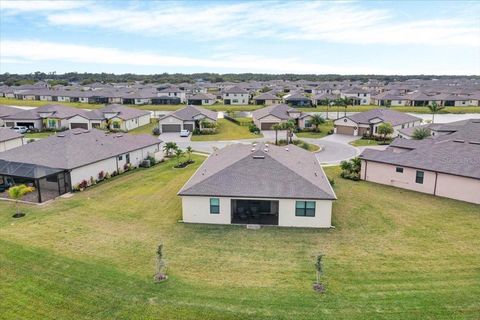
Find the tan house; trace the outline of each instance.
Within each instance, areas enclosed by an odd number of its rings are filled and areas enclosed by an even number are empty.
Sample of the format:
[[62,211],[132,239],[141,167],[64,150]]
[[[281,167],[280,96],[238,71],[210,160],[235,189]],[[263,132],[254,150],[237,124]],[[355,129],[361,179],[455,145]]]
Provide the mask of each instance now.
[[301,129],[307,128],[311,126],[309,121],[311,117],[311,115],[302,112],[285,104],[277,104],[253,111],[252,114],[253,121],[256,126],[262,130],[271,130],[274,125],[290,120],[294,120],[297,126]]
[[389,123],[393,126],[394,132],[390,137],[397,137],[400,129],[408,128],[420,125],[422,121],[422,119],[408,114],[387,109],[375,109],[339,118],[334,121],[334,132],[337,134],[351,135],[355,136],[372,135],[376,135],[379,126],[383,123]]
[[449,198],[480,204],[480,120],[470,120],[454,133],[442,135],[422,140],[397,139],[384,151],[366,149],[360,156],[362,164],[361,179],[364,180],[416,191]]
[[182,199],[183,221],[187,223],[275,225],[281,226],[296,227],[330,228],[331,224],[332,203],[336,196],[315,155],[296,146],[281,147],[264,144],[233,144],[213,153],[182,188],[178,194]]

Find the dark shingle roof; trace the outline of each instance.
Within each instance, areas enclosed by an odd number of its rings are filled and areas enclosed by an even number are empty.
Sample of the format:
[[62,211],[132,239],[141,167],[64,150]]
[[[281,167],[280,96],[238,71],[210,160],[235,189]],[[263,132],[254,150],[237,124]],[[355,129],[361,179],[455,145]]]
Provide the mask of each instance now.
[[270,92],[266,92],[254,97],[253,100],[280,100],[282,99],[278,97]]
[[23,146],[0,153],[0,160],[12,161],[64,169],[71,169],[102,160],[128,152],[161,143],[161,141],[150,135],[108,134],[103,131],[94,129],[90,130],[76,129],[60,132],[56,135],[27,144]]
[[375,109],[364,112],[356,113],[347,117],[356,123],[363,124],[370,124],[371,119],[379,118],[384,122],[388,122],[395,126],[401,124],[418,121],[421,121],[422,119],[405,113],[387,109]]
[[[480,120],[469,120],[462,128],[453,134],[443,135],[422,140],[418,140],[396,139],[387,150],[382,151],[370,149],[366,149],[360,156],[362,159],[390,164],[415,168],[480,179]],[[411,150],[403,152],[393,152],[392,147],[399,147]]]
[[0,118],[6,117],[23,111],[23,109],[12,107],[4,105],[0,105]]
[[209,157],[180,191],[178,195],[240,197],[271,198],[314,199],[337,199],[325,175],[314,154],[292,145],[287,148],[260,144],[255,146],[244,144],[234,144],[216,152]]
[[107,105],[107,106],[97,111],[99,111],[104,114],[105,113],[117,113],[117,117],[121,119],[126,120],[137,118],[148,114],[149,116],[150,112],[149,111],[136,109],[123,106],[123,105],[116,104]]
[[201,114],[210,119],[215,120],[217,119],[217,114],[216,112],[197,106],[189,105],[185,107],[163,117],[160,119],[168,118],[166,117],[173,116],[184,121],[191,121],[196,120],[193,118]]
[[23,135],[9,128],[4,127],[0,127],[0,142],[6,141],[23,137]]
[[232,86],[223,90],[223,93],[235,93],[244,94],[248,93],[248,91],[244,89],[239,87],[240,86]]
[[255,119],[261,119],[269,115],[272,115],[282,120],[287,120],[292,119],[294,118],[290,116],[289,112],[299,112],[298,110],[291,107],[285,104],[276,104],[278,105],[274,105],[259,109],[252,112],[252,117]]

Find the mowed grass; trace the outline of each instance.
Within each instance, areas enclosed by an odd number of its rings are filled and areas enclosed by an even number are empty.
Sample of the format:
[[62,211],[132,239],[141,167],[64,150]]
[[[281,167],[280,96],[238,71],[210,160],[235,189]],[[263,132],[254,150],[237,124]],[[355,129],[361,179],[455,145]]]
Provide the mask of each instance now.
[[[365,139],[361,138],[361,139],[356,140],[349,143],[350,145],[358,147],[363,146],[371,146],[384,145],[384,143],[383,141],[379,141],[372,139]],[[386,140],[386,144],[388,144],[392,141],[390,140]]]
[[[189,225],[176,222],[181,218],[181,201],[175,194],[199,166],[203,158],[194,155],[196,163],[184,169],[173,169],[174,160],[152,168],[139,170],[119,176],[67,199],[60,199],[46,206],[22,206],[27,216],[19,220],[11,219],[12,203],[0,202],[0,318],[8,319],[477,319],[480,312],[480,206],[365,182],[354,182],[341,179],[337,167],[326,169],[327,174],[335,180],[335,190],[339,199],[333,205],[333,230],[282,228],[275,227],[251,230],[238,226]],[[155,248],[163,242],[170,277],[164,284],[151,283],[155,267]],[[313,293],[312,284],[315,280],[314,257],[320,252],[324,252],[326,294]]]
[[191,141],[222,141],[227,140],[248,139],[252,139],[264,137],[260,134],[254,134],[250,132],[248,126],[241,126],[236,124],[231,121],[224,119],[217,119],[218,129],[218,133],[214,134],[204,135],[192,135]]
[[329,134],[327,133],[335,128],[333,126],[333,121],[326,121],[325,123],[319,126],[319,132],[301,132],[295,133],[296,136],[302,138],[314,138],[312,139],[318,138],[322,138]]
[[152,135],[153,134],[153,130],[158,124],[158,119],[151,119],[149,124],[142,126],[141,126],[130,131],[128,132],[131,134],[148,134]]
[[55,132],[51,131],[46,131],[44,132],[28,132],[24,134],[24,136],[26,139],[30,139],[34,138],[37,139],[46,138],[50,136],[55,134]]

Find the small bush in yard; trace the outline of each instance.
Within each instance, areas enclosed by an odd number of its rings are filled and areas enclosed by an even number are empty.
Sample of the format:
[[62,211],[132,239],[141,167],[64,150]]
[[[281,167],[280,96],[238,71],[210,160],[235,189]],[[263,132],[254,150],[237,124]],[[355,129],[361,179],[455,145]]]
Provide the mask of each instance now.
[[152,131],[152,134],[157,136],[160,135],[160,128],[158,127],[154,127]]
[[160,282],[167,279],[168,278],[166,272],[167,270],[166,263],[163,257],[163,246],[164,245],[160,244],[157,249],[156,253],[157,259],[157,265],[156,272],[154,276],[154,281],[156,282]]

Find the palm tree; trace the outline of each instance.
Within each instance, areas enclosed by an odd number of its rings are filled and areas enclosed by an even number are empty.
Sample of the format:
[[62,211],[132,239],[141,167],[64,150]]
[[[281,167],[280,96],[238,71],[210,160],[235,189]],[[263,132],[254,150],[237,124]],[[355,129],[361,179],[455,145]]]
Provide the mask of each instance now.
[[188,156],[188,161],[190,164],[191,159],[191,155],[193,151],[192,147],[190,146],[189,145],[186,149],[186,152]]
[[311,117],[310,123],[315,126],[315,131],[318,132],[319,132],[319,125],[325,123],[325,119],[319,114],[313,114]]
[[177,150],[178,148],[177,144],[174,142],[166,142],[163,148],[163,150],[168,158],[171,154],[171,152]]
[[282,130],[282,128],[283,128],[281,123],[277,123],[279,124],[274,124],[272,127],[273,130],[275,130],[275,144],[278,145],[278,130]]
[[326,118],[328,121],[329,117],[329,111],[330,99],[328,98],[325,99],[326,105]]
[[14,216],[15,217],[20,217],[24,215],[19,212],[19,200],[23,198],[26,194],[34,191],[35,189],[34,187],[30,187],[23,184],[22,185],[14,186],[10,187],[8,190],[9,197],[15,201],[16,212]]
[[393,127],[390,123],[386,122],[381,124],[379,124],[377,132],[382,135],[383,135],[383,140],[385,144],[386,140],[386,139],[388,135],[393,133],[394,131]]
[[420,127],[415,129],[412,135],[412,138],[416,140],[422,140],[430,136],[431,135],[430,130],[424,127]]
[[337,120],[339,117],[339,111],[338,106],[342,104],[342,100],[343,99],[339,98],[334,100],[334,104],[337,108]]
[[428,106],[428,107],[430,111],[432,114],[432,123],[434,123],[434,118],[436,113],[437,113],[446,107],[439,105],[434,101]]
[[293,120],[289,120],[283,124],[285,131],[286,129],[287,135],[287,144],[291,143],[292,139],[291,138],[291,134],[293,130],[294,130],[296,126],[294,121]]
[[184,152],[179,148],[178,147],[175,151],[175,156],[177,160],[177,166],[180,167],[180,161],[182,157],[184,154]]

